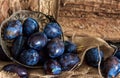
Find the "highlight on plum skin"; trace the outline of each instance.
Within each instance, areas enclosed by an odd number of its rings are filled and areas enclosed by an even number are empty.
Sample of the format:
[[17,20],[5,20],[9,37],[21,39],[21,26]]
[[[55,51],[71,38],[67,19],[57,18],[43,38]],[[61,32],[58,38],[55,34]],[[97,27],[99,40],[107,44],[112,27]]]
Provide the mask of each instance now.
[[[93,67],[98,67],[98,64],[101,58],[101,61],[105,60],[104,59],[104,55],[102,51],[100,49],[100,52],[99,52],[98,48],[92,48],[88,50],[85,55],[85,60],[87,64]],[[99,53],[100,53],[100,57],[99,58]]]
[[63,54],[63,55],[59,57],[59,61],[62,67],[62,70],[66,70],[64,71],[69,70],[73,67],[73,66],[80,62],[80,58],[76,55],[78,54],[68,53],[67,53]]
[[19,65],[15,64],[7,64],[9,65],[5,65],[2,69],[3,71],[10,72],[18,74],[18,76],[20,76],[22,78],[28,78],[29,76],[27,69]]
[[60,37],[62,34],[62,30],[59,24],[55,22],[51,22],[49,23],[45,26],[44,30],[43,30],[46,35],[47,35],[48,39],[51,39]]
[[33,49],[27,49],[29,50],[24,50],[20,55],[19,61],[24,64],[30,66],[36,65],[39,61],[40,57],[38,51],[37,51]]
[[116,78],[117,76],[120,72],[120,61],[117,57],[113,56],[111,56],[107,58],[101,65],[101,69],[102,75],[106,78]]
[[39,26],[38,22],[34,19],[30,17],[26,19],[23,24],[23,33],[27,36],[29,36],[34,33],[39,31]]
[[42,50],[40,49],[44,48],[47,43],[48,40],[46,36],[43,32],[37,32],[33,34],[29,37],[27,44],[30,46],[28,47],[38,50]]
[[23,34],[22,33],[23,29],[22,24],[20,20],[14,20],[9,22],[8,23],[8,24],[5,29],[4,32],[4,39],[6,39],[10,40],[14,39],[19,36]]
[[62,55],[64,52],[64,48],[65,50],[63,41],[58,38],[53,38],[55,39],[51,39],[48,43],[47,46],[47,50],[49,55],[51,58],[55,58]]
[[62,71],[61,65],[58,63],[58,61],[50,59],[51,60],[46,61],[44,64],[44,70],[46,74],[51,75],[59,75]]

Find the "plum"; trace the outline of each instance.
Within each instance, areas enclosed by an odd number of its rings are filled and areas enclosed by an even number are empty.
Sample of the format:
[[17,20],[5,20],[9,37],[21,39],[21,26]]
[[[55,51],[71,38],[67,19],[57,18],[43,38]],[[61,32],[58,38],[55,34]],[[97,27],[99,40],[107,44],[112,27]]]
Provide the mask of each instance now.
[[64,52],[64,45],[63,41],[58,38],[53,38],[55,39],[50,40],[47,45],[47,51],[49,55],[51,58],[55,58],[63,54]]
[[28,78],[28,74],[27,69],[19,65],[15,64],[10,64],[6,65],[1,69],[7,72],[17,73],[19,77],[20,76],[22,78]]
[[44,64],[44,70],[46,74],[53,75],[59,75],[61,72],[62,71],[61,66],[58,62],[58,61],[50,59],[51,60],[46,61]]
[[55,22],[51,22],[47,24],[44,29],[44,33],[46,34],[49,39],[51,39],[59,37],[62,35],[62,30],[59,24]]
[[34,19],[29,17],[29,18],[26,19],[23,24],[23,31],[26,36],[29,36],[34,33],[39,31],[39,26],[38,22]]
[[101,69],[102,75],[106,78],[116,78],[116,77],[120,72],[120,62],[118,58],[113,56],[111,56],[107,58],[101,65]]
[[26,65],[32,66],[37,64],[39,61],[40,57],[38,51],[37,51],[33,49],[27,49],[29,50],[24,50],[20,55],[20,59],[19,57],[20,62]]
[[47,41],[47,38],[45,34],[41,32],[38,32],[33,34],[29,37],[28,42],[29,47],[37,50],[41,50],[47,43],[48,39]]
[[4,34],[4,38],[10,40],[14,39],[19,36],[22,35],[22,24],[20,20],[12,20],[14,21],[10,21],[5,29]]
[[59,57],[59,60],[58,58],[60,65],[61,63],[62,69],[62,70],[66,70],[64,71],[69,70],[75,65],[79,62],[80,62],[80,58],[76,55],[78,54],[68,53],[64,53],[63,55]]
[[20,54],[23,49],[24,51],[24,47],[26,47],[25,44],[25,43],[27,39],[27,38],[23,36],[18,36],[20,37],[17,37],[12,48],[12,49],[11,53],[14,58],[17,59]]
[[98,64],[100,60],[100,57],[102,62],[104,58],[103,53],[104,52],[100,51],[100,56],[99,58],[98,48],[91,48],[93,49],[89,49],[86,53],[85,56],[85,60],[87,64],[94,67],[98,67]]

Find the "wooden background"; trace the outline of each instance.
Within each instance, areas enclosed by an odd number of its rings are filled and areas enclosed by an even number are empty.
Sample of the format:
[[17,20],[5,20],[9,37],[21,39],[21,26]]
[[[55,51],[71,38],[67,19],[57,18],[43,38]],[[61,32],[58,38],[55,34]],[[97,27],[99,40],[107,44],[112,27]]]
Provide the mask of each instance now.
[[108,40],[119,41],[120,39],[120,0],[60,0],[59,10],[58,15],[58,20],[63,27],[65,34],[65,35],[70,36],[74,33],[76,33],[77,36],[86,35],[88,35],[100,37],[106,40]]
[[26,10],[37,11],[42,12],[49,15],[53,15],[55,17],[57,13],[56,14],[57,10],[56,11],[57,7],[58,6],[56,6],[58,2],[58,0],[33,0],[35,1],[31,0],[0,0],[0,23],[6,18],[10,16],[13,12],[15,12],[19,10]]

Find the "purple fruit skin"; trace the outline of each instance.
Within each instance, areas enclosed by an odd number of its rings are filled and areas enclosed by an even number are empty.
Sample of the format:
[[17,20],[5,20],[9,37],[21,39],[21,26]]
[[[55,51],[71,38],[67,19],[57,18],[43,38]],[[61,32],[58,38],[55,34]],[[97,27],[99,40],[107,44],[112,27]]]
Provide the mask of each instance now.
[[29,17],[29,18],[26,19],[23,24],[23,31],[26,36],[29,36],[34,33],[39,31],[39,25],[35,19]]
[[20,54],[24,49],[26,44],[25,43],[27,39],[27,38],[23,36],[20,36],[16,38],[13,45],[11,53],[14,58],[17,59],[18,59]]
[[69,41],[65,41],[64,43],[65,47],[65,52],[68,53],[75,53],[77,49],[77,46],[73,43]]
[[115,78],[120,72],[120,61],[117,57],[111,56],[107,58],[101,65],[101,69],[102,75],[106,78]]
[[5,29],[4,36],[4,38],[10,40],[14,39],[19,36],[22,35],[22,24],[20,20],[13,20],[15,21],[10,21]]
[[70,53],[67,53],[63,54],[63,55],[59,57],[59,61],[62,67],[62,70],[66,70],[64,71],[69,70],[75,65],[79,62],[80,62],[80,59],[77,55],[77,54]]
[[100,51],[100,56],[99,58],[99,53],[97,52],[99,52],[98,48],[94,48],[90,49],[86,52],[85,56],[85,60],[87,64],[94,67],[98,67],[98,64],[101,56],[101,61],[105,60],[104,59],[104,55],[102,51]]
[[26,65],[32,66],[37,64],[39,62],[40,56],[38,52],[39,51],[37,51],[33,49],[27,49],[29,50],[24,50],[20,55],[20,59],[19,57],[20,62]]
[[22,78],[28,78],[28,73],[26,69],[26,68],[23,67],[19,65],[15,64],[7,64],[9,65],[5,65],[2,69],[3,70],[9,72],[17,73],[19,77],[20,76]]
[[47,43],[48,39],[47,41],[47,38],[45,34],[41,32],[38,32],[33,34],[29,37],[28,42],[29,47],[37,50],[41,50]]
[[47,61],[44,63],[44,70],[46,74],[53,75],[57,75],[61,73],[61,70],[62,72],[61,65],[55,60],[51,60],[51,59]]
[[47,24],[44,29],[44,33],[46,34],[49,39],[51,39],[59,37],[62,35],[62,30],[58,23],[54,22],[51,22]]
[[48,42],[47,46],[47,50],[49,55],[51,58],[55,58],[61,56],[64,52],[64,45],[63,40],[62,42],[59,38],[56,38],[52,39],[52,40]]

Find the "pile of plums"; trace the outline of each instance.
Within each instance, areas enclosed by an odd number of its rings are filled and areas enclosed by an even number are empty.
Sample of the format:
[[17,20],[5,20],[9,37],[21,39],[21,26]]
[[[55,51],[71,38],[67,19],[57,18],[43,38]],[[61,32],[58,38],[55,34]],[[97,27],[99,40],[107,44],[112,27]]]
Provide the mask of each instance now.
[[[33,18],[30,18],[30,17],[26,19],[25,20],[23,23],[19,20],[15,20],[8,22],[8,23],[4,31],[4,39],[7,40],[13,40],[14,42],[12,47],[11,48],[11,53],[12,57],[21,63],[28,66],[43,66],[44,69],[46,74],[54,75],[58,75],[59,74],[63,71],[69,70],[80,61],[80,59],[77,54],[76,51],[76,45],[70,41],[63,41],[61,38],[62,34],[62,30],[60,26],[57,22],[53,21],[50,22],[45,25],[43,31],[40,31],[39,28],[40,27],[37,21]],[[11,69],[4,69],[7,70],[11,70],[15,71],[18,70],[19,66],[16,66],[16,69],[11,68],[11,66],[14,67],[14,65],[10,65],[7,67]]]
[[[70,41],[63,41],[61,38],[62,34],[62,30],[60,26],[56,21],[52,21],[48,23],[44,26],[43,31],[39,31],[40,27],[38,23],[35,19],[28,17],[30,18],[25,19],[24,23],[19,20],[14,20],[9,22],[6,27],[4,31],[4,39],[6,40],[10,40],[14,41],[13,45],[11,48],[11,53],[12,57],[21,63],[28,66],[43,66],[44,70],[46,74],[54,75],[58,75],[59,74],[63,71],[69,70],[80,61],[80,58],[78,57],[76,49],[77,47],[75,44]],[[101,60],[101,64],[100,66],[102,74],[105,78],[113,78],[117,76],[120,72],[120,49],[117,50],[117,52],[106,59],[104,59],[104,52],[100,50],[97,49],[99,48],[92,48],[88,50],[85,55],[85,60],[87,64],[93,67],[96,67],[97,69],[99,61]],[[21,78],[28,78],[28,74],[25,68],[19,65],[14,64],[10,64],[3,67],[3,70],[17,73]],[[1,55],[5,55],[1,47],[0,48],[1,51],[0,54]],[[2,56],[1,57],[0,55],[0,60],[5,58],[1,58]],[[3,56],[4,57],[6,58],[6,56]]]
[[103,51],[100,50],[99,52],[98,48],[91,48],[93,49],[89,49],[86,53],[85,56],[85,60],[87,64],[93,67],[98,67],[98,64],[101,59],[101,63],[100,66],[102,75],[106,78],[115,78],[120,72],[120,51],[118,48],[117,52],[106,59],[104,59],[104,55]]

